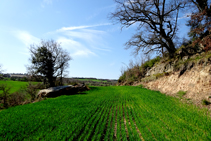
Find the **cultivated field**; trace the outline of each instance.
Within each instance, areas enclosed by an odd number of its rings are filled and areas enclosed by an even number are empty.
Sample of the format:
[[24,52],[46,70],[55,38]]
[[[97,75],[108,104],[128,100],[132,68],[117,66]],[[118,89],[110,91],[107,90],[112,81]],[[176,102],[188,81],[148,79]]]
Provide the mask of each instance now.
[[[7,83],[6,84],[11,87],[10,92],[11,93],[13,93],[17,91],[22,87],[26,86],[28,83],[28,82],[14,81],[9,80],[5,81],[1,80],[0,83],[0,85],[3,84]],[[1,93],[2,93],[1,89],[0,92]],[[35,81],[34,83],[36,83]]]
[[91,87],[91,90],[77,95],[65,96],[58,97],[35,103],[26,105],[13,107],[0,112],[0,140],[82,140],[132,140],[136,141],[139,140],[191,140],[211,140],[211,133],[210,129],[211,125],[211,119],[206,114],[206,110],[201,110],[191,105],[182,104],[179,100],[160,93],[140,88],[141,87],[123,86],[114,86],[112,87]]

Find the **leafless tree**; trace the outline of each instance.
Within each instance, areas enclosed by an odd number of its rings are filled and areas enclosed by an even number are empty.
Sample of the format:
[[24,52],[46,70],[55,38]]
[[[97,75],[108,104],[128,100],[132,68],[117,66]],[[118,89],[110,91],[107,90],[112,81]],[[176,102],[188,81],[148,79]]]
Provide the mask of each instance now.
[[58,62],[57,63],[61,65],[59,66],[60,68],[58,72],[57,73],[58,78],[59,77],[60,82],[61,86],[63,83],[63,78],[68,75],[67,67],[68,68],[69,67],[69,63],[66,63],[71,59],[67,51],[63,50],[65,51],[62,51],[60,56],[58,58]]
[[47,81],[50,85],[51,87],[55,85],[55,82],[57,78],[61,78],[60,79],[62,82],[62,78],[67,71],[68,65],[69,67],[69,62],[71,59],[68,52],[65,50],[61,48],[60,43],[58,43],[53,40],[46,41],[42,40],[40,44],[32,44],[29,49],[31,54],[31,58],[30,59],[31,65],[29,66],[27,66],[28,73],[32,75],[39,75],[44,76],[44,83]]
[[146,54],[152,52],[163,53],[165,49],[166,49],[170,57],[174,56],[176,49],[175,45],[174,40],[176,36],[177,28],[177,24],[179,12],[181,8],[184,8],[185,4],[183,1],[177,0],[114,0],[117,4],[117,8],[116,8],[115,12],[111,13],[110,18],[115,20],[121,23],[122,27],[129,27],[132,25],[137,25],[137,32],[126,44],[126,49],[133,47],[135,47],[134,52],[136,56],[141,50]]

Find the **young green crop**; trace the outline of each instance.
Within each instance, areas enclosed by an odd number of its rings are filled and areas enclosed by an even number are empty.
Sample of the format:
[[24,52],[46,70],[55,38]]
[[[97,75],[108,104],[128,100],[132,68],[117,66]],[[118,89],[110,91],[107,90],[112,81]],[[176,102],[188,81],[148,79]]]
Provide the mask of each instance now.
[[46,100],[21,106],[12,107],[6,110],[0,111],[0,140],[81,140],[132,140],[211,140],[211,134],[210,130],[211,124],[211,118],[207,114],[207,110],[200,109],[192,105],[181,103],[179,99],[167,96],[159,92],[153,91],[138,87],[124,86],[115,86],[110,87],[91,87],[92,90],[75,95],[63,96],[55,98],[50,98]]

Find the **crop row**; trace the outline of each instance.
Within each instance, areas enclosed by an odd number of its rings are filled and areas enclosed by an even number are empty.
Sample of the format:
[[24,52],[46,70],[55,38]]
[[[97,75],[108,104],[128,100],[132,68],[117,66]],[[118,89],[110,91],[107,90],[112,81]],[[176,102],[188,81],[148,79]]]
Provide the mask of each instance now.
[[184,104],[175,99],[159,93],[136,87],[93,87],[92,89],[84,94],[65,96],[50,99],[37,103],[14,107],[0,112],[0,140],[73,140],[79,140],[83,141],[90,140],[106,140],[104,141],[113,140],[131,140],[129,141],[138,140],[207,140],[211,139],[211,132],[208,130],[211,125],[211,119],[205,115],[206,111],[200,110],[193,106]]

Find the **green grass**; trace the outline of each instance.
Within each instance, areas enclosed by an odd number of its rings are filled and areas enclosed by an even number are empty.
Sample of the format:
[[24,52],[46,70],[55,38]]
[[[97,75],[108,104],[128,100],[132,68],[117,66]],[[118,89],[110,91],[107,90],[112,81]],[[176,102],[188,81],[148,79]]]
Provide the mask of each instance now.
[[[11,87],[10,93],[12,93],[16,92],[22,87],[26,86],[28,83],[29,82],[15,81],[4,81],[0,80],[0,86],[1,84],[5,84],[5,83],[9,86]],[[33,84],[39,83],[37,82],[33,82]],[[1,89],[0,92],[1,93],[2,93]]]
[[188,92],[186,91],[179,90],[181,91],[177,92],[177,95],[181,98]]
[[[13,93],[19,90],[22,86],[26,86],[28,83],[28,82],[14,81],[0,81],[0,85],[5,83],[9,86],[11,87],[10,93]],[[1,89],[0,92],[1,93],[2,93]]]
[[206,109],[200,109],[192,105],[189,105],[182,103],[177,99],[160,93],[160,92],[148,90],[140,87],[126,86],[113,86],[111,87],[91,87],[91,90],[77,95],[63,96],[31,104],[9,108],[0,112],[0,140],[84,140],[128,140],[135,141],[144,139],[145,140],[211,140],[211,133],[210,129],[211,125],[211,119],[206,114]]

